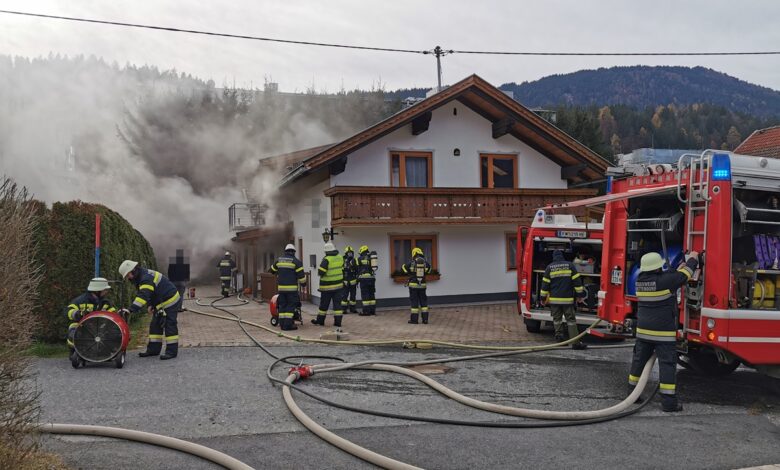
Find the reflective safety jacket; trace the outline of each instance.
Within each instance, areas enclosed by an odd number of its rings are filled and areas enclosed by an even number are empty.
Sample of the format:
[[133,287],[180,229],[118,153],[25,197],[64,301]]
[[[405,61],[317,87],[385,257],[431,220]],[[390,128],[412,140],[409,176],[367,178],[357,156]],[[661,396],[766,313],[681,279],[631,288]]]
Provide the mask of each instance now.
[[129,309],[131,313],[135,313],[145,307],[151,305],[158,311],[172,306],[180,300],[179,292],[171,281],[160,273],[153,270],[142,268],[137,268],[138,275],[134,278],[133,282],[137,289],[136,296]]
[[414,257],[412,261],[403,265],[402,268],[403,273],[408,274],[409,278],[408,287],[411,289],[425,289],[426,287],[425,278],[426,274],[430,274],[431,268],[430,264],[426,261],[424,257],[419,255]]
[[358,263],[351,251],[350,254],[344,254],[344,280],[345,284],[354,285],[357,283],[358,269]]
[[323,259],[318,269],[320,280],[320,285],[318,290],[321,292],[337,290],[343,288],[343,280],[344,258],[338,254],[338,251],[328,251]]
[[636,338],[656,342],[675,342],[679,320],[679,312],[677,298],[677,290],[689,280],[698,265],[697,259],[691,258],[683,264],[675,271],[663,272],[659,271],[639,273],[636,283],[636,294],[638,298],[637,323]]
[[298,292],[298,286],[306,283],[303,265],[301,261],[292,254],[286,252],[282,255],[273,263],[269,271],[277,276],[278,292]]
[[358,267],[358,279],[374,279],[375,275],[374,271],[371,266],[371,257],[370,252],[366,251],[360,255],[357,261]]
[[67,317],[69,321],[76,321],[73,316],[77,312],[81,311],[84,314],[96,311],[104,311],[115,312],[116,310],[107,299],[98,297],[95,293],[89,292],[85,292],[72,300],[66,308]]
[[547,266],[542,279],[542,284],[540,294],[543,297],[548,297],[548,303],[556,305],[573,305],[576,297],[584,297],[585,292],[581,275],[576,269],[575,265],[561,257],[555,260]]
[[226,255],[220,260],[217,266],[219,269],[220,280],[230,280],[231,278],[232,272],[235,267],[235,263],[230,256]]

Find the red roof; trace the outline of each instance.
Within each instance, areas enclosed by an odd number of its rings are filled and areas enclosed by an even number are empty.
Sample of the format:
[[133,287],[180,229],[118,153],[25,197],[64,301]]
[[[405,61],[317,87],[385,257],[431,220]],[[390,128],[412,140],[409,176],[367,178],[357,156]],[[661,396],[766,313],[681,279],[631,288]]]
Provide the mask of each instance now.
[[755,131],[736,148],[734,152],[740,154],[776,158],[780,158],[780,126],[777,126]]

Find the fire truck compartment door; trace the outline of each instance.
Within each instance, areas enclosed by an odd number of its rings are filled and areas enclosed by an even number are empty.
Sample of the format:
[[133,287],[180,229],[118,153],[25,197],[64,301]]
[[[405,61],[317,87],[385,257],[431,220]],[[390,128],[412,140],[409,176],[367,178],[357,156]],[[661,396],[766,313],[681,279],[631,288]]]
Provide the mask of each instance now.
[[663,193],[672,192],[677,190],[677,183],[670,185],[648,188],[642,188],[621,193],[614,193],[575,201],[553,204],[543,207],[542,210],[559,209],[588,206],[594,206],[616,201],[625,200],[638,197],[650,195],[655,195]]

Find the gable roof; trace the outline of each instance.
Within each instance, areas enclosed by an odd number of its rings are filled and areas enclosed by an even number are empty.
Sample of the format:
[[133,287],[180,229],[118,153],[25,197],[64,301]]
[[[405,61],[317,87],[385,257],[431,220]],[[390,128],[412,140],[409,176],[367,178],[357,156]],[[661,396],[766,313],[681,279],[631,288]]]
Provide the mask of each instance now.
[[336,144],[329,144],[296,151],[283,154],[266,157],[259,160],[260,167],[287,168],[294,168],[307,159],[322,152]]
[[756,130],[735,149],[734,153],[745,155],[749,155],[776,158],[780,158],[780,125],[763,129]]
[[575,182],[595,181],[602,178],[608,165],[606,160],[549,122],[516,101],[477,75],[472,75],[434,95],[338,143],[311,156],[298,165],[283,177],[281,184],[285,185],[308,173],[321,169],[355,151],[417,119],[424,119],[426,114],[456,99],[494,124],[494,131],[509,133],[538,151],[562,167],[572,167],[571,180]]

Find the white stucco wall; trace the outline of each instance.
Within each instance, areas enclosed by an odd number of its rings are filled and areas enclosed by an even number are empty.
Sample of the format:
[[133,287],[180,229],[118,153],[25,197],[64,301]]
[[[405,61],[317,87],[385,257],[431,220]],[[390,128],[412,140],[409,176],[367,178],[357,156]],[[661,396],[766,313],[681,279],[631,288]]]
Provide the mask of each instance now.
[[[331,178],[331,186],[390,186],[390,151],[397,150],[430,151],[433,155],[433,187],[480,187],[479,153],[518,154],[518,184],[520,188],[567,188],[567,181],[559,179],[561,167],[510,134],[493,140],[491,122],[474,112],[456,100],[433,111],[429,129],[416,137],[411,132],[411,123],[364,147],[349,155],[345,171]],[[460,148],[460,157],[452,156],[454,148]],[[457,108],[457,115],[453,114],[453,108]]]
[[[352,245],[356,250],[364,243],[377,252],[380,265],[377,275],[377,299],[408,297],[408,289],[401,284],[394,283],[390,275],[390,237],[394,235],[425,234],[436,234],[438,239],[438,268],[441,274],[441,280],[429,282],[428,295],[433,296],[500,293],[516,291],[516,271],[506,271],[506,254],[505,233],[516,232],[516,227],[511,225],[499,226],[455,226],[417,225],[413,227],[396,225],[377,227],[350,227],[338,229],[335,244],[341,254],[345,245]],[[319,264],[323,255],[320,230],[314,243],[304,243],[305,258],[304,263],[308,271],[309,254],[315,253]],[[315,293],[318,282],[315,268],[312,272],[312,288]],[[301,235],[298,231],[299,224],[296,218],[296,239]],[[304,236],[311,231],[304,229]]]
[[[318,278],[316,274],[317,269],[310,266],[310,255],[316,255],[316,262],[318,266],[324,255],[322,233],[325,228],[331,226],[331,214],[330,199],[324,196],[323,192],[328,186],[328,181],[317,182],[310,176],[297,183],[292,189],[296,199],[287,207],[290,217],[293,222],[294,243],[297,250],[299,238],[303,239],[303,252],[295,253],[303,264],[306,271],[311,271],[311,291],[314,293],[319,285]],[[319,224],[312,224],[313,205],[313,200],[319,200]]]

